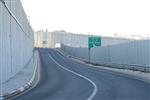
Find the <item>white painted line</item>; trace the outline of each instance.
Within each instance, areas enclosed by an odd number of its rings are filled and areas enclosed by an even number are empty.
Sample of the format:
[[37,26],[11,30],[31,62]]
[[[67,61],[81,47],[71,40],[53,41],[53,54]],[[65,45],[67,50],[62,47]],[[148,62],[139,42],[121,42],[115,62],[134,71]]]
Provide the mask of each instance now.
[[5,97],[0,97],[0,100],[3,100],[4,98]]
[[[114,72],[118,72],[114,74],[121,76],[119,75],[123,75],[129,78],[137,79],[138,80],[143,81],[150,84],[150,78],[145,78],[137,76],[133,74],[130,74],[124,71],[125,72],[121,72],[120,69],[108,67],[103,67],[95,65],[85,63],[82,59],[68,54],[67,55],[71,56],[71,59],[80,63],[85,64],[92,67],[96,67],[96,68],[108,70]],[[61,54],[65,56],[67,54],[63,53],[64,51],[60,49],[61,50],[56,49],[57,51],[61,53]],[[131,71],[133,70],[125,69]]]
[[49,58],[53,60],[53,62],[54,62],[63,69],[76,75],[88,81],[92,84],[94,89],[92,93],[87,99],[88,100],[92,100],[96,94],[98,90],[97,86],[93,81],[86,77],[82,75],[67,68],[61,65],[55,60],[54,59],[50,54],[48,54]]
[[[39,58],[39,53],[37,55],[38,55],[36,59],[36,61],[34,62],[35,63],[34,66],[35,68],[34,68],[34,73],[35,74],[34,77],[36,77],[36,72],[37,72],[37,77],[39,78],[36,80],[36,82],[33,84],[33,86],[31,86],[31,81],[26,84],[25,84],[25,86],[23,87],[25,89],[26,87],[30,87],[29,89],[22,91],[18,95],[11,97],[10,99],[14,99],[14,98],[18,97],[30,91],[30,90],[32,90],[33,88],[35,88],[39,81],[40,81],[40,64],[39,63],[40,63],[40,60],[39,60],[40,58]],[[14,91],[12,92],[13,93],[13,92],[17,92],[17,91]],[[0,100],[2,100],[0,99]],[[35,62],[36,62],[36,63]],[[32,77],[33,78],[33,77]],[[31,87],[30,86],[31,86]],[[5,98],[4,98],[5,99]],[[3,100],[3,99],[2,99]]]

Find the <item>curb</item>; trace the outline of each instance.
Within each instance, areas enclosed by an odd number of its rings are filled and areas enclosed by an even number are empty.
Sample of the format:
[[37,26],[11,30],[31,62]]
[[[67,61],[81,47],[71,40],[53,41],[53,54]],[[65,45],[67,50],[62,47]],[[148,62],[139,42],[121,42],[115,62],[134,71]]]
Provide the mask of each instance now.
[[[77,57],[75,57],[71,55],[67,54],[67,53],[60,49],[56,49],[60,54],[72,59],[77,61],[78,62],[82,63],[87,64],[90,66],[95,66],[93,67],[101,68],[97,66],[103,66],[105,65],[101,65],[93,63],[89,63],[89,62],[84,60]],[[121,72],[109,69],[102,68],[102,69],[109,70],[122,74],[126,76],[131,77],[138,80],[143,81],[150,84],[150,80],[148,78],[144,78],[137,76],[133,74],[133,75]],[[105,68],[121,69],[126,69],[132,71],[137,71],[141,72],[148,73],[150,72],[149,70],[145,71],[146,70],[142,71],[144,70],[135,70],[131,68],[130,69],[126,68],[123,68],[119,66],[119,67],[118,67],[109,66]],[[105,66],[107,66],[106,64]]]
[[80,58],[78,57],[76,57],[65,52],[61,49],[57,49],[57,52],[58,50],[61,54],[66,56],[67,57],[77,59],[82,61],[88,64],[91,64],[97,66],[106,66],[112,68],[120,69],[124,69],[136,71],[142,71],[140,72],[150,73],[150,67],[138,65],[134,65],[120,64],[111,63],[107,64],[103,62],[97,63],[99,62],[89,62],[89,60]]
[[[35,62],[34,58],[33,59],[35,63],[34,64],[34,72],[32,77],[29,82],[28,82],[24,85],[19,88],[7,93],[4,93],[4,94],[0,96],[0,100],[5,100],[10,98],[14,98],[13,97],[18,95],[22,93],[30,88],[34,85],[34,82],[36,78],[36,74],[39,66],[38,62],[39,56],[38,50],[37,52],[38,56],[38,60],[37,58]],[[32,56],[34,57],[36,56]],[[36,52],[36,51],[35,50],[35,52]]]

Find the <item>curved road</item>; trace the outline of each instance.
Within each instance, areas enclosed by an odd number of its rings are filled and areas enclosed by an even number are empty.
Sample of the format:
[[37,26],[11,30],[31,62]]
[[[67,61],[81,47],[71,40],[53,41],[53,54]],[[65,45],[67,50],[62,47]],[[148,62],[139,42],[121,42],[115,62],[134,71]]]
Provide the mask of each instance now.
[[90,66],[77,62],[62,55],[54,49],[39,49],[40,53],[41,61],[41,77],[40,81],[36,87],[27,93],[14,99],[15,100],[150,100],[150,84],[135,79],[127,76],[123,74],[118,73],[102,69],[90,67]]

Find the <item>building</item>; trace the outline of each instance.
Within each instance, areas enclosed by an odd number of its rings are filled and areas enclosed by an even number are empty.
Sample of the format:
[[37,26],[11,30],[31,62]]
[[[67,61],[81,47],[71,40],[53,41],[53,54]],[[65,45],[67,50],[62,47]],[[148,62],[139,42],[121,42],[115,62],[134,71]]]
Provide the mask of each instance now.
[[[46,32],[42,31],[38,31],[35,35],[35,45],[36,47],[40,47],[47,48],[60,46],[58,45],[61,44],[61,43],[72,47],[87,47],[88,45],[88,37],[94,36],[96,36],[95,35],[91,35],[78,34],[62,31]],[[101,46],[115,45],[117,44],[133,41],[134,39],[123,38],[119,37],[106,37],[98,35],[97,36],[101,37],[102,40],[100,41],[102,42]]]

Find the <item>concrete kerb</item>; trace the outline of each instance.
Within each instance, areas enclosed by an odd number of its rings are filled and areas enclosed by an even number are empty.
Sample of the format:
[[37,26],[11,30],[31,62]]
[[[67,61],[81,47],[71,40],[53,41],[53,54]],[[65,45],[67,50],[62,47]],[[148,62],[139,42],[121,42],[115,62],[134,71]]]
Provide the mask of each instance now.
[[[37,82],[37,77],[39,80],[39,75],[36,75],[39,69],[39,53],[36,49],[36,51],[34,51],[34,54],[33,59],[35,59],[34,62],[34,72],[32,77],[29,82],[28,82],[24,85],[19,88],[12,91],[8,93],[6,93],[1,96],[0,95],[0,100],[4,100],[7,99],[12,98],[24,92],[26,91],[24,90],[28,90],[30,87],[38,85],[37,84],[36,80]],[[35,57],[35,53],[37,53],[37,57]]]
[[82,59],[78,57],[76,57],[72,55],[68,54],[62,50],[61,49],[57,49],[61,54],[71,58],[77,59],[83,61],[88,64],[90,64],[97,66],[106,66],[111,68],[124,69],[136,71],[142,71],[140,72],[150,73],[150,67],[146,66],[139,65],[135,65],[121,64],[112,63],[98,62],[100,61],[95,62],[91,62],[89,63],[89,60],[85,59],[82,58]]
[[[129,68],[123,67],[126,65],[119,66],[115,67],[117,66],[104,64],[89,63],[89,61],[85,59],[83,59],[76,57],[73,56],[68,54],[62,50],[61,49],[57,49],[57,50],[61,55],[65,55],[65,56],[77,61],[78,62],[89,65],[90,66],[104,69],[113,71],[124,74],[126,76],[130,77],[143,81],[147,83],[150,83],[150,78],[148,79],[149,78],[144,78],[137,76],[136,77],[133,73],[133,75],[126,73],[125,73],[121,71],[115,71],[120,69],[121,70],[127,71],[128,70],[133,72],[136,71],[139,73],[140,72],[142,72],[149,75],[150,73],[149,68],[148,71],[146,71],[142,69],[143,70],[138,70],[133,68]],[[126,66],[129,67],[131,66]],[[133,67],[135,67],[134,65]]]

